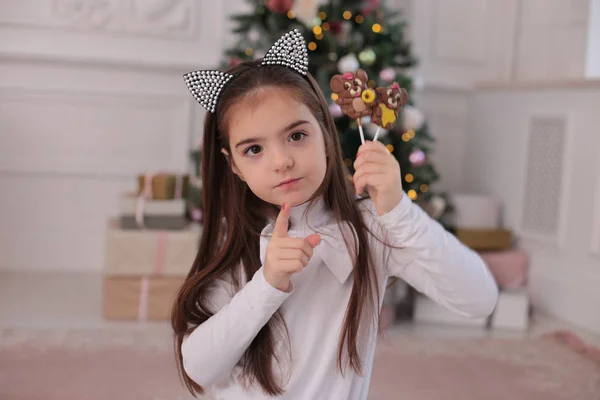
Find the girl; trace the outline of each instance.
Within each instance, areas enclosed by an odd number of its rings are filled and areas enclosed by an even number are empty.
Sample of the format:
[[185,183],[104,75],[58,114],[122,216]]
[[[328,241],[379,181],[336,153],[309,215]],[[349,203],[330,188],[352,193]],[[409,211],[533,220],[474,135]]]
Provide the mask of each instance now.
[[[377,334],[378,316],[388,278],[399,277],[450,310],[469,317],[488,317],[497,301],[497,286],[482,260],[429,217],[402,192],[399,163],[380,142],[367,142],[359,149],[352,183],[343,160],[338,136],[326,102],[314,79],[306,71],[306,47],[298,32],[291,32],[274,45],[263,61],[244,62],[226,73],[198,71],[185,75],[192,95],[208,110],[204,126],[202,170],[205,220],[198,254],[173,306],[172,320],[179,371],[191,394],[201,394],[210,386],[217,399],[366,399]],[[367,188],[370,198],[358,197]]]

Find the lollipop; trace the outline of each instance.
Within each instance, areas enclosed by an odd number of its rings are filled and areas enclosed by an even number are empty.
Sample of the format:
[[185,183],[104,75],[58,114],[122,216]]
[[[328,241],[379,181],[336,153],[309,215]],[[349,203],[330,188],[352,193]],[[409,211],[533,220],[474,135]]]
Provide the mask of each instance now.
[[361,122],[361,118],[372,114],[372,110],[375,104],[376,95],[374,90],[367,88],[367,82],[368,78],[366,72],[359,68],[355,73],[350,72],[334,75],[330,82],[330,87],[334,93],[332,97],[337,104],[340,105],[342,112],[352,119],[356,119],[358,124],[362,143],[364,144],[364,135]]
[[376,141],[381,127],[382,128],[388,130],[392,128],[398,117],[398,113],[406,103],[408,99],[408,94],[406,90],[399,87],[398,83],[394,82],[391,86],[385,87],[378,87],[376,90],[376,99],[374,107],[372,109],[371,122],[379,126],[378,127],[373,141]]

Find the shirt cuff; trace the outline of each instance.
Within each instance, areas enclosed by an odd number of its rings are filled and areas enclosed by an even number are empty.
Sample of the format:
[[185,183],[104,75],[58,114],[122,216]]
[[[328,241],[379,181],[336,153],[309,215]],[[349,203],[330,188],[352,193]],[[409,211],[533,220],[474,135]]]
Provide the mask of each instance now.
[[393,209],[386,213],[380,216],[376,216],[376,221],[386,228],[390,228],[395,226],[409,213],[412,206],[412,201],[404,191],[401,199],[397,205]]
[[294,291],[284,292],[274,287],[265,280],[264,273],[264,267],[261,267],[254,275],[252,280],[248,284],[253,286],[253,292],[256,297],[251,296],[257,300],[256,302],[251,301],[249,305],[251,308],[258,307],[263,310],[266,309],[274,313],[291,294]]

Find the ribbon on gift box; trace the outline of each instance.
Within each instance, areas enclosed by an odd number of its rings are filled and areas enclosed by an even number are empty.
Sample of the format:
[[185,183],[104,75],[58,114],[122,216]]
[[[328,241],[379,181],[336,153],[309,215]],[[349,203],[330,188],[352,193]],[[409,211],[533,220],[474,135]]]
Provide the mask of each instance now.
[[[146,199],[152,198],[152,181],[154,177],[168,175],[164,172],[160,171],[156,173],[147,172],[144,176],[144,184],[143,191],[136,197],[136,212],[135,216],[137,225],[141,230],[146,228],[144,221],[144,211]],[[175,174],[175,189],[174,198],[178,199],[182,197],[183,189],[183,175]]]
[[[165,264],[167,241],[167,231],[157,231],[157,240],[154,269],[153,269],[152,276],[159,276],[163,274]],[[138,321],[145,321],[148,319],[149,297],[149,288],[150,284],[148,276],[143,276],[141,280],[138,311]]]

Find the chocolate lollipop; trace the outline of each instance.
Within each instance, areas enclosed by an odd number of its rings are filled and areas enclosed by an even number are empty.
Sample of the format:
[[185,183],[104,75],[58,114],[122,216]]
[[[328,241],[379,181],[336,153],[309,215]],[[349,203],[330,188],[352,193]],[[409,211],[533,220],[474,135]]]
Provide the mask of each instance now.
[[373,141],[376,141],[381,127],[382,128],[388,130],[392,128],[397,119],[398,113],[406,103],[408,99],[408,94],[406,90],[399,87],[398,83],[394,82],[391,86],[385,87],[380,87],[376,88],[376,100],[375,105],[372,110],[371,122],[379,126],[378,127]]
[[372,114],[375,98],[375,91],[366,87],[368,78],[366,72],[359,68],[355,73],[350,72],[334,75],[330,82],[330,87],[334,93],[333,99],[340,107],[342,111],[349,117],[357,120],[361,137],[361,141],[364,145],[364,134],[362,129],[361,118]]

